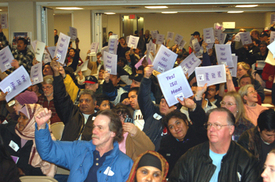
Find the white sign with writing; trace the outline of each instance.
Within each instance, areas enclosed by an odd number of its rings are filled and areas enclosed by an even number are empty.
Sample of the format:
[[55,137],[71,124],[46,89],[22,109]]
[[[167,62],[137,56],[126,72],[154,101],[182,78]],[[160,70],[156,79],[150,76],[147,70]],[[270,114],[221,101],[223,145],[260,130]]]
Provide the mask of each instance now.
[[243,45],[247,45],[252,43],[252,38],[251,40],[250,32],[241,32],[240,34],[240,38]]
[[54,56],[55,57],[59,60],[56,60],[61,63],[62,65],[65,61],[68,49],[68,46],[70,41],[70,37],[62,33],[61,34],[60,32],[59,37],[55,51]]
[[232,78],[233,77],[237,77],[237,68],[238,56],[234,55],[232,55],[232,59],[233,61],[234,67],[230,68],[229,69],[231,73]]
[[215,66],[209,66],[197,67],[196,66],[195,71],[196,76],[197,84],[199,87],[205,86],[204,85],[206,82],[208,87],[209,86],[217,84],[226,82],[226,76],[225,65],[213,65]]
[[7,46],[1,50],[0,51],[0,68],[2,72],[3,72],[11,68],[12,67],[11,64],[13,59],[14,61],[14,58],[9,47],[10,46]]
[[52,59],[53,59],[55,54],[56,46],[51,46],[53,47],[47,47],[46,49],[49,54],[50,54],[51,58]]
[[6,101],[8,102],[14,97],[30,86],[32,85],[28,72],[25,70],[24,66],[21,66],[13,72],[0,82],[0,88],[4,93],[8,92],[8,94],[6,96]]
[[42,62],[43,54],[44,54],[45,46],[46,44],[43,42],[37,40],[36,43],[34,50],[36,60],[40,62]]
[[130,35],[128,43],[128,47],[132,48],[133,46],[133,49],[136,49],[138,44],[139,38],[139,37],[134,36]]
[[224,43],[226,39],[227,34],[226,33],[222,33],[219,35],[218,42],[219,40],[219,44],[224,44]]
[[49,53],[44,53],[44,59],[43,60],[44,64],[51,62],[51,58]]
[[173,40],[174,32],[167,32],[167,36],[166,39],[169,40]]
[[273,41],[274,42],[270,43],[267,47],[271,53],[272,53],[274,58],[275,58],[275,42]]
[[182,99],[187,98],[193,95],[193,93],[187,80],[180,66],[170,70],[164,73],[157,75],[158,81],[160,83],[160,87],[168,105],[170,107],[178,103],[177,97],[178,98],[181,100],[184,100]]
[[155,31],[151,31],[151,35],[152,39],[156,39],[157,38],[157,34],[158,34],[157,30],[153,30]]
[[175,38],[174,43],[179,45],[180,44],[182,39],[183,39],[183,36],[182,36],[178,34],[176,34]]
[[179,49],[185,48],[184,47],[186,43],[186,41],[185,40],[181,40],[181,41],[179,45]]
[[211,44],[207,44],[206,48],[207,50],[208,52],[208,50],[213,48],[214,43],[209,43]]
[[226,65],[230,68],[234,67],[234,65],[232,59],[232,54],[230,45],[226,44],[215,44],[216,57],[217,57],[218,64],[222,64]]
[[270,43],[272,43],[274,41],[275,37],[275,31],[271,31],[270,34]]
[[199,52],[201,48],[200,44],[199,43],[197,38],[196,38],[192,40],[192,45],[193,49],[195,52]]
[[98,50],[99,43],[97,42],[93,42],[91,45],[90,51],[92,52],[90,53],[96,55]]
[[2,14],[1,16],[0,14],[1,19],[1,23],[2,29],[7,29],[8,27],[7,14]]
[[182,68],[185,74],[188,73],[188,77],[189,76],[194,72],[195,68],[199,66],[201,64],[201,60],[197,58],[193,52],[191,54],[182,61],[180,65]]
[[156,44],[163,44],[164,42],[165,35],[161,34],[158,34],[156,40]]
[[118,43],[117,36],[112,36],[114,35],[110,36],[108,44],[108,52],[112,54],[117,54],[117,47]]
[[31,72],[30,77],[32,81],[32,83],[33,85],[43,82],[42,66],[42,63],[38,63],[31,67]]
[[105,71],[107,71],[109,73],[113,75],[117,75],[117,55],[106,52],[105,52],[103,56],[104,65]]
[[207,44],[208,43],[214,43],[215,41],[213,28],[205,28],[204,30],[203,28],[204,40]]
[[75,40],[77,37],[77,29],[73,27],[69,27],[70,32],[70,36],[72,40]]
[[161,46],[154,59],[153,65],[153,69],[155,69],[157,71],[162,73],[169,70],[173,68],[175,62],[177,57],[177,54],[173,52],[169,49],[162,45]]
[[222,32],[222,30],[218,29],[214,29],[214,37],[219,39],[219,37]]

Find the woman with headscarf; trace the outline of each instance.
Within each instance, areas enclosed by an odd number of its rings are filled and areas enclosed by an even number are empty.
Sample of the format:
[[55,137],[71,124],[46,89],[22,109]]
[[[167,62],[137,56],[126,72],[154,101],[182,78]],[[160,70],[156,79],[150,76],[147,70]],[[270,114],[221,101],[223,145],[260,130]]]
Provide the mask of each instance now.
[[127,182],[142,182],[146,181],[159,182],[166,182],[166,176],[168,172],[169,166],[168,162],[167,162],[163,156],[158,153],[154,151],[146,151],[136,158],[136,159],[132,168],[128,179]]

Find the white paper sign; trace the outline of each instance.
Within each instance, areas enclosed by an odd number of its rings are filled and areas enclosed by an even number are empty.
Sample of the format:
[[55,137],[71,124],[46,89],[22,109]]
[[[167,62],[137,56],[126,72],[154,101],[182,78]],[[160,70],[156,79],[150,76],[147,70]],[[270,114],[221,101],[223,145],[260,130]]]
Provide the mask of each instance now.
[[54,56],[55,57],[59,59],[57,61],[61,63],[62,65],[65,61],[68,49],[68,46],[70,41],[70,37],[62,33],[61,34],[60,32],[59,37],[55,51]]
[[96,56],[98,49],[99,43],[97,42],[93,42],[91,45],[90,52],[91,50],[91,54],[95,54]]
[[128,47],[132,48],[133,46],[133,49],[136,49],[138,44],[139,38],[139,37],[134,36],[130,35],[128,43]]
[[229,69],[231,73],[232,78],[233,77],[237,77],[237,68],[238,56],[232,55],[232,59],[233,61],[234,67],[230,68]]
[[178,34],[176,34],[174,43],[179,45],[180,44],[182,39],[183,39],[183,36],[182,36]]
[[2,14],[1,16],[0,14],[1,19],[1,23],[2,29],[7,29],[8,27],[7,14]]
[[247,45],[252,43],[252,38],[251,40],[250,32],[241,32],[240,35],[241,41],[243,45]]
[[230,45],[224,44],[215,44],[216,57],[217,57],[218,64],[221,64],[228,65],[229,68],[235,67],[234,66],[232,59],[232,54]]
[[211,44],[207,44],[206,48],[207,50],[208,52],[208,50],[213,48],[214,43],[209,43]]
[[219,39],[219,37],[222,32],[222,30],[218,29],[214,29],[214,37]]
[[107,71],[109,73],[113,75],[117,75],[117,55],[106,52],[105,52],[103,56],[104,65],[105,71]]
[[155,69],[157,71],[162,73],[169,70],[173,68],[175,62],[177,57],[177,54],[173,52],[164,46],[162,44],[156,55],[153,64],[153,69]]
[[275,23],[275,14],[271,14],[271,20],[270,24],[273,25],[271,24]]
[[148,52],[153,52],[155,55],[156,51],[156,44],[153,43],[151,39],[149,42],[149,43],[146,44],[147,53]]
[[219,44],[224,44],[227,34],[223,33],[222,33],[219,35],[219,39],[218,37]]
[[153,31],[151,31],[151,35],[152,39],[156,39],[157,38],[157,34],[158,34],[157,30]]
[[14,61],[14,58],[9,47],[10,46],[7,46],[1,50],[0,51],[0,68],[2,72],[3,72],[11,68],[12,67],[11,64],[13,59]]
[[165,72],[158,75],[157,76],[159,84],[160,82],[160,87],[168,105],[170,107],[178,103],[177,97],[178,98],[183,101],[183,98],[187,98],[193,95],[193,93],[187,80],[180,66]]
[[275,58],[275,42],[273,41],[274,42],[270,43],[267,47],[272,54],[273,54],[273,58]]
[[110,47],[106,46],[102,48],[101,51],[102,57],[103,57],[105,52],[108,52],[109,48]]
[[44,53],[46,43],[45,45],[45,43],[40,41],[36,41],[35,50],[34,48],[35,57],[37,61],[42,62],[42,58]]
[[207,44],[208,43],[214,43],[215,41],[213,28],[205,28],[204,30],[203,28],[204,40]]
[[185,48],[184,47],[186,43],[186,41],[185,40],[181,40],[181,41],[179,45],[179,49]]
[[209,66],[197,67],[196,66],[195,71],[196,76],[197,84],[199,87],[205,86],[204,85],[206,82],[208,87],[209,86],[217,84],[226,82],[226,76],[225,65],[213,65],[215,66]]
[[274,41],[275,37],[275,31],[271,31],[270,36],[270,43],[272,43]]
[[192,40],[192,45],[193,49],[195,52],[199,52],[201,48],[200,44],[199,43],[197,38],[196,38]]
[[265,62],[273,66],[275,66],[275,58],[274,60],[273,55],[270,50],[269,52],[268,50],[268,54],[265,60]]
[[51,62],[51,58],[49,53],[44,53],[44,59],[43,60],[44,64]]
[[42,63],[38,63],[31,67],[31,72],[30,77],[32,81],[33,85],[43,82],[42,66]]
[[169,40],[173,40],[174,32],[167,32],[167,38],[165,39]]
[[77,37],[77,29],[73,27],[69,27],[71,40],[75,40]]
[[47,49],[49,54],[50,54],[52,60],[54,58],[55,50],[56,50],[56,46],[51,46],[53,47],[49,47],[45,48]]
[[239,42],[241,39],[240,34],[243,32],[238,32],[235,36],[234,41],[235,41]]
[[8,92],[8,94],[6,96],[6,101],[8,102],[14,97],[27,88],[32,85],[28,72],[25,70],[24,66],[21,66],[13,72],[0,82],[0,88],[4,93]]
[[161,34],[158,34],[156,40],[156,44],[163,44],[164,42],[165,35]]
[[117,35],[113,35],[109,37],[108,48],[108,52],[112,54],[117,54],[117,46],[118,44]]
[[76,73],[77,73],[81,70],[82,71],[84,71],[88,69],[88,64],[89,60],[85,61],[81,66],[79,66],[75,72]]
[[193,52],[191,54],[182,61],[180,65],[182,68],[185,74],[188,73],[188,77],[189,76],[194,72],[195,68],[199,66],[201,64],[201,60],[197,58]]

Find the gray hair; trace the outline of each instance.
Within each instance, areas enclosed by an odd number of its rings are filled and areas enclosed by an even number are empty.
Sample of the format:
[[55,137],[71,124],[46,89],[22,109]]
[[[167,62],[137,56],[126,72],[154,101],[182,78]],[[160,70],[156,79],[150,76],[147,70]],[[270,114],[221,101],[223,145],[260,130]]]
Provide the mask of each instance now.
[[79,94],[79,98],[82,96],[80,95],[86,94],[90,95],[95,103],[96,99],[96,97],[94,93],[94,91],[86,89],[82,89],[84,90],[81,90]]
[[254,87],[254,85],[250,84],[248,84],[240,88],[238,92],[240,95],[244,103],[246,104],[246,100],[244,100],[244,96],[246,96],[248,92],[248,89],[251,87],[255,88]]
[[42,84],[53,84],[53,76],[52,75],[48,75],[43,77],[43,81]]

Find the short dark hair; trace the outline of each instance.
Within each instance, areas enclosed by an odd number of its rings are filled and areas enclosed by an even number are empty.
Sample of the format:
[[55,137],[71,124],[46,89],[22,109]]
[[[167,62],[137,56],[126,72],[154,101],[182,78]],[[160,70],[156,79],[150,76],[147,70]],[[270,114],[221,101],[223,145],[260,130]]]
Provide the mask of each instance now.
[[80,95],[86,94],[90,95],[92,98],[94,103],[96,101],[96,97],[93,91],[92,90],[84,89],[85,90],[81,90],[79,94],[79,98],[82,96]]
[[129,93],[133,91],[135,91],[138,96],[139,88],[140,87],[133,87],[129,90],[128,94]]
[[271,131],[275,130],[275,111],[273,109],[269,109],[264,111],[262,111],[257,120],[258,128],[259,126],[260,131],[267,130],[267,131]]
[[97,56],[101,55],[102,56],[101,52],[99,52],[95,55]]
[[163,123],[169,130],[168,123],[171,118],[178,118],[183,120],[186,124],[187,126],[188,124],[188,120],[186,115],[178,110],[175,110],[171,112],[165,116],[163,120]]
[[96,97],[97,105],[100,106],[103,101],[108,100],[110,101],[110,98],[106,95],[102,93],[102,94],[97,95]]
[[27,39],[26,39],[22,37],[21,37],[17,40],[20,41],[20,40],[23,41],[23,42],[26,46],[28,43]]
[[121,57],[117,60],[124,62],[123,63],[125,64],[123,65],[127,65],[127,60],[125,58]]
[[250,78],[251,80],[251,84],[255,83],[254,82],[254,81],[253,77],[249,74],[247,74],[243,75],[239,80],[239,84],[243,78]]
[[115,141],[120,142],[122,141],[124,137],[123,136],[123,131],[122,124],[120,120],[118,115],[116,113],[109,109],[106,110],[100,111],[99,111],[97,115],[98,117],[98,115],[102,115],[106,116],[110,119],[109,126],[109,130],[115,133],[117,135],[114,138],[114,143]]
[[207,112],[207,122],[211,113],[216,111],[217,112],[223,112],[227,113],[227,123],[231,125],[235,125],[235,118],[233,114],[226,108],[223,107],[217,108],[212,109]]
[[119,115],[128,116],[128,118],[132,118],[132,114],[131,111],[128,106],[125,105],[121,103],[118,103],[112,110],[113,112]]
[[109,30],[108,35],[109,35],[114,32],[110,31]]

